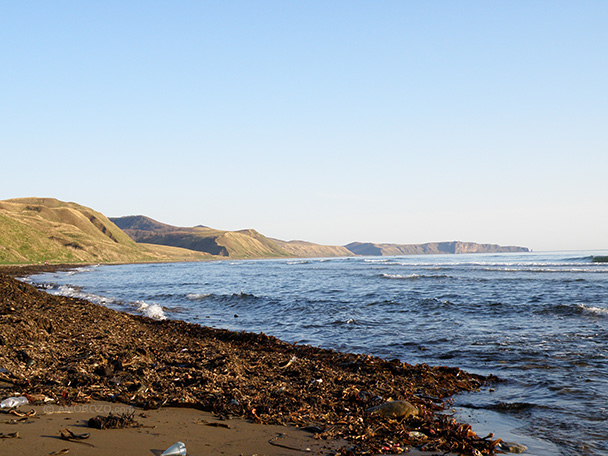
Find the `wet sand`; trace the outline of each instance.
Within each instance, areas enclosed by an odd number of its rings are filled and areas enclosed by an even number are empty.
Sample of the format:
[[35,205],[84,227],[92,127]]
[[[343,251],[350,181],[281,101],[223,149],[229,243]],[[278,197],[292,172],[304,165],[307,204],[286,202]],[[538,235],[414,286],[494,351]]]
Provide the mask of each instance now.
[[[68,455],[159,455],[177,441],[184,442],[188,455],[251,455],[255,454],[273,456],[303,453],[320,455],[329,453],[340,444],[335,441],[328,442],[314,439],[312,434],[290,426],[253,424],[243,419],[219,420],[211,414],[188,408],[164,408],[146,411],[122,404],[95,401],[90,403],[72,406],[21,406],[19,412],[37,411],[36,416],[11,425],[17,416],[6,414],[0,414],[0,433],[5,434],[19,433],[19,438],[0,439],[0,454],[7,456],[34,455],[47,455],[65,449],[69,450]],[[110,414],[134,413],[134,418],[141,427],[122,429],[93,429],[88,426],[88,419],[98,415],[106,416]],[[89,433],[91,437],[78,441],[68,441],[61,439],[61,431],[68,428],[76,435]]]
[[[417,454],[416,447],[444,454],[452,450],[465,453],[491,454],[498,442],[490,437],[480,438],[467,426],[443,414],[450,396],[459,392],[474,390],[494,379],[470,374],[456,368],[407,365],[397,361],[291,344],[263,334],[240,333],[218,330],[178,321],[159,321],[118,312],[83,300],[52,296],[0,273],[0,397],[29,393],[39,400],[53,401],[43,405],[19,407],[20,412],[36,409],[36,417],[12,424],[13,416],[0,414],[0,434],[19,432],[20,439],[0,439],[0,454],[50,454],[66,448],[70,454],[159,454],[176,441],[185,442],[189,454],[274,455],[306,453],[347,455],[389,453]],[[132,410],[140,428],[101,430],[86,428],[87,420],[96,415],[108,415],[110,410]],[[369,408],[392,400],[410,401],[419,411],[417,416],[392,418],[369,413]],[[91,437],[79,443],[60,439],[60,432],[69,426],[75,434],[90,433]],[[227,424],[214,427],[203,422]],[[302,430],[313,426],[313,433]]]

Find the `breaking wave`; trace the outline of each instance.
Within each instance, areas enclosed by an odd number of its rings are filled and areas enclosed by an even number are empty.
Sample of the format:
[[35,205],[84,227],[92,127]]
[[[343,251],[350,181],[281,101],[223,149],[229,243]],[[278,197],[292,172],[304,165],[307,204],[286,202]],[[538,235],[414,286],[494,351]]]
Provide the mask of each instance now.
[[428,279],[448,279],[453,277],[448,275],[442,274],[429,274],[431,275],[423,274],[419,274],[415,273],[402,275],[403,274],[388,274],[384,273],[379,276],[384,279],[401,280],[405,280]]
[[82,291],[80,287],[69,285],[64,285],[56,286],[52,284],[46,284],[45,287],[51,294],[87,300],[96,304],[107,306],[116,302],[114,298],[99,295]]
[[408,280],[412,280],[420,278],[420,275],[414,273],[414,274],[403,275],[397,274],[388,274],[384,273],[380,275],[382,276],[380,277],[387,279]]
[[162,307],[155,303],[149,304],[144,301],[136,301],[135,304],[137,307],[137,311],[141,313],[144,316],[157,320],[166,320],[167,318]]
[[587,306],[579,303],[579,307],[582,312],[586,314],[590,314],[595,316],[608,317],[608,308],[605,308],[593,306]]

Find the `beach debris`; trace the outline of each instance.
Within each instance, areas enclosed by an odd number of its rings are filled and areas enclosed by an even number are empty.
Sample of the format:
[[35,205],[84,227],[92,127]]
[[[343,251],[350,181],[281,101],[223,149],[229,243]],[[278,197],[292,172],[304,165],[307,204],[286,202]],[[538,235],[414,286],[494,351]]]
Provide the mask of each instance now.
[[227,424],[223,423],[214,422],[210,422],[206,420],[202,419],[202,420],[192,422],[195,424],[199,424],[212,427],[219,427],[227,429],[231,429],[231,426]]
[[60,431],[60,435],[61,439],[73,442],[80,443],[90,446],[94,446],[86,442],[81,441],[90,438],[90,433],[76,434],[69,428],[65,428]]
[[324,430],[318,426],[312,425],[308,425],[310,426],[305,426],[301,428],[300,429],[307,432],[315,434],[319,434],[323,432],[324,432]]
[[[0,381],[11,384],[14,384],[14,379],[12,378],[12,374],[8,369],[4,368],[0,368]],[[0,336],[0,345],[6,345],[6,344],[3,337],[1,333]]]
[[410,431],[412,432],[408,432],[408,435],[409,439],[416,440],[424,440],[428,439],[428,436],[425,434],[418,431]]
[[399,419],[417,415],[419,411],[416,407],[409,402],[404,400],[400,400],[396,401],[390,401],[380,405],[368,408],[367,413],[374,414],[387,418]]
[[163,456],[186,456],[187,452],[185,444],[182,442],[177,442],[171,446],[160,455]]
[[279,443],[277,441],[285,437],[285,433],[279,433],[278,435],[274,437],[269,440],[269,444],[279,447],[292,450],[306,452],[311,452],[311,448],[305,448],[305,449],[293,447],[285,444]]
[[23,419],[24,417],[25,419],[30,418],[36,416],[36,411],[32,409],[28,412],[23,413],[18,411],[14,409],[13,409],[8,412],[8,413]]
[[15,433],[11,433],[3,434],[5,433],[0,433],[0,439],[5,439],[20,438],[19,432],[13,432]]
[[130,413],[124,413],[117,415],[111,413],[107,416],[98,415],[89,419],[88,424],[89,427],[103,430],[106,429],[120,429],[136,427],[140,427],[140,425],[134,418],[134,410]]
[[295,355],[284,365],[279,367],[282,369],[285,369],[289,367],[294,363],[297,361],[297,357]]
[[27,405],[29,402],[27,398],[23,396],[20,396],[16,397],[10,397],[5,399],[1,402],[0,403],[0,408],[15,408],[23,405]]
[[69,449],[65,448],[67,449],[62,449],[51,453],[47,456],[59,456],[70,453],[69,452]]
[[54,399],[50,398],[47,396],[43,394],[24,394],[24,395],[28,400],[30,404],[35,405],[43,405],[54,402]]

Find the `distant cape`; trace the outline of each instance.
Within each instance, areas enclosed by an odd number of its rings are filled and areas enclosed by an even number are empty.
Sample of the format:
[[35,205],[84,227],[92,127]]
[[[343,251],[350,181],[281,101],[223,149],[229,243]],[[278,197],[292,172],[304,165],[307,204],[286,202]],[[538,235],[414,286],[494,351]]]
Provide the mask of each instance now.
[[476,253],[500,253],[523,252],[529,252],[529,248],[516,246],[502,246],[495,244],[481,244],[472,242],[452,241],[446,242],[437,242],[421,244],[402,244],[353,242],[344,246],[355,255],[373,256],[408,255],[435,254],[453,254]]

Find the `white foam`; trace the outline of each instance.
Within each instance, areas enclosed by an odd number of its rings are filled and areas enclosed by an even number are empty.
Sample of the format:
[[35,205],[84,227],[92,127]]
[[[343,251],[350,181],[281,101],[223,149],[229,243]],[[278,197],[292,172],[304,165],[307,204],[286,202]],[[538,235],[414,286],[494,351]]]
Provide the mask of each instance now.
[[161,306],[155,303],[149,304],[144,301],[138,301],[135,303],[137,306],[137,310],[147,317],[157,320],[166,320],[167,318]]
[[604,308],[592,306],[586,306],[580,303],[579,307],[586,313],[592,314],[597,316],[608,317],[608,308]]
[[98,304],[105,306],[115,301],[114,299],[90,293],[82,292],[79,287],[75,287],[68,285],[61,285],[55,290],[51,292],[52,294],[69,297],[82,299]]
[[398,274],[389,274],[383,273],[381,277],[389,279],[406,280],[412,280],[421,277],[417,274],[402,275]]

